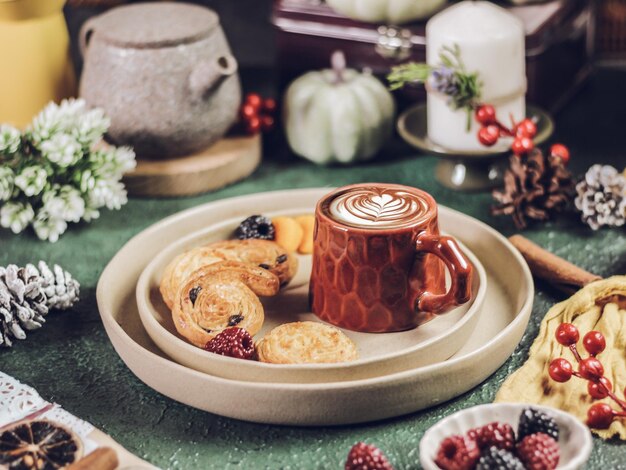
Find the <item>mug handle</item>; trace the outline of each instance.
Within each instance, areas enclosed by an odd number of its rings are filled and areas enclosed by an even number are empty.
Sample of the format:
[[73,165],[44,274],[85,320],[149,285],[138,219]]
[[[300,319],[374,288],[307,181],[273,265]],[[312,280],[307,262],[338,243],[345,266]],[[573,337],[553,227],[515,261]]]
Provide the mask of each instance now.
[[415,303],[416,312],[425,312],[433,314],[442,314],[461,304],[467,302],[471,297],[471,283],[472,265],[463,253],[455,239],[447,236],[435,235],[423,232],[418,235],[415,244],[417,252],[425,252],[433,254],[442,260],[450,273],[451,283],[449,290],[443,294],[434,294],[425,290],[419,294]]
[[90,18],[81,26],[79,33],[79,37],[78,41],[80,55],[84,60],[88,45],[95,28],[96,18]]

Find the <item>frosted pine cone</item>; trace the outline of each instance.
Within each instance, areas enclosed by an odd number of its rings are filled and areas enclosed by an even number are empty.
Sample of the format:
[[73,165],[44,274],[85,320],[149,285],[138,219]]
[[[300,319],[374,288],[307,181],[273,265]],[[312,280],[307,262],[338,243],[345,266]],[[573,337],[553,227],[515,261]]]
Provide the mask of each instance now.
[[12,265],[5,267],[0,267],[0,346],[8,347],[12,346],[12,339],[26,339],[26,331],[40,328],[45,321],[45,316],[50,309],[65,309],[70,307],[78,300],[79,284],[72,276],[57,265],[52,270],[41,260],[38,269],[33,265],[29,264],[22,268]]
[[596,164],[589,168],[583,180],[576,185],[577,196],[575,202],[576,208],[582,212],[581,219],[595,231],[603,226],[617,227],[625,224],[626,220],[626,177],[610,165],[603,165]]
[[12,344],[11,337],[18,339],[25,339],[26,335],[25,330],[33,330],[41,327],[45,321],[44,317],[48,312],[47,300],[42,288],[42,280],[37,270],[30,266],[19,268],[15,265],[10,265],[5,268],[0,266],[0,346],[10,347]]
[[[66,309],[71,307],[78,301],[80,284],[74,279],[69,272],[65,271],[59,266],[55,264],[52,271],[45,262],[40,261],[38,265],[40,274],[43,282],[43,291],[47,298],[47,304],[50,309]],[[27,265],[33,267],[32,265]]]

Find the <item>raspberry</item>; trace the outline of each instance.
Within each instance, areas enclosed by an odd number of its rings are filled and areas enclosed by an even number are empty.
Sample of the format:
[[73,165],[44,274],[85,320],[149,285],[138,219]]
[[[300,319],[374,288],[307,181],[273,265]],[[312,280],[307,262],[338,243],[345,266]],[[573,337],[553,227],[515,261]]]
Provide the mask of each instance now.
[[393,468],[383,453],[377,447],[360,442],[359,442],[350,449],[345,465],[345,470],[393,470]]
[[254,238],[259,239],[274,240],[275,236],[275,229],[270,219],[261,215],[252,215],[240,223],[235,232],[235,236],[239,239],[247,239]]
[[557,467],[559,460],[559,446],[556,440],[544,433],[537,433],[525,437],[517,444],[517,454],[519,458],[524,464],[528,470],[551,470]]
[[435,461],[438,466],[444,470],[469,470],[474,468],[480,457],[480,451],[475,440],[463,436],[457,435],[446,438],[441,443]]
[[253,340],[249,333],[244,329],[235,327],[231,327],[224,330],[209,341],[205,345],[204,349],[210,352],[226,356],[242,359],[255,359],[255,349]]
[[475,470],[492,470],[496,469],[519,470],[525,470],[523,463],[513,454],[507,450],[498,448],[494,446],[492,446],[482,454]]
[[[489,448],[493,446],[499,449],[513,450],[515,446],[515,436],[514,431],[509,424],[496,422],[492,422],[480,428],[473,430],[475,433],[475,439],[479,448],[482,450]],[[467,434],[471,437],[473,435]]]
[[526,436],[537,433],[544,433],[558,441],[559,435],[559,427],[551,416],[539,410],[531,408],[526,408],[520,416],[517,436],[518,440],[522,440]]

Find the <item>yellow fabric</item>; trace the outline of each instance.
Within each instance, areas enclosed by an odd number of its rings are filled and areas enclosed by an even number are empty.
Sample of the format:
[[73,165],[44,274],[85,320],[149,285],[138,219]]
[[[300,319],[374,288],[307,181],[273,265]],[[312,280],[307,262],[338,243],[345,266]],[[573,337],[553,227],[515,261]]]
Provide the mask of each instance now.
[[[529,358],[523,366],[506,379],[496,397],[495,402],[517,402],[541,404],[561,409],[572,414],[585,422],[587,410],[594,401],[587,393],[587,381],[573,376],[568,382],[560,384],[554,381],[548,375],[549,364],[554,358],[562,357],[570,361],[576,370],[578,365],[571,351],[557,342],[554,335],[557,327],[563,322],[573,323],[580,330],[581,338],[578,344],[579,352],[583,358],[588,356],[582,345],[582,339],[588,331],[597,330],[604,334],[607,344],[605,351],[598,355],[605,369],[605,376],[612,382],[614,391],[619,398],[624,398],[624,389],[626,385],[626,276],[616,276],[591,283],[566,300],[555,305],[548,311],[541,324],[539,333],[530,349]],[[593,431],[606,440],[615,435],[626,441],[626,420],[615,420],[609,429]],[[610,404],[614,409],[618,409],[618,405],[608,399],[601,400]]]

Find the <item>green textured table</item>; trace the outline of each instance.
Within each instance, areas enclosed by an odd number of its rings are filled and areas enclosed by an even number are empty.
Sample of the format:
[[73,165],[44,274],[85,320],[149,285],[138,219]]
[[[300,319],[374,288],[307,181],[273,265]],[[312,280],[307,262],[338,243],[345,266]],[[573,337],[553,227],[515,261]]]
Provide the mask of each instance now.
[[[163,200],[133,199],[120,212],[105,212],[96,222],[74,226],[54,245],[38,241],[30,232],[16,237],[7,231],[0,231],[0,264],[23,264],[38,259],[59,263],[75,275],[82,284],[81,301],[73,311],[50,314],[45,326],[9,350],[0,350],[0,369],[35,387],[45,399],[52,400],[110,434],[131,451],[162,468],[341,468],[350,446],[360,439],[381,446],[397,469],[419,468],[418,443],[425,430],[447,414],[476,404],[491,402],[503,379],[522,364],[538,329],[539,322],[550,305],[562,297],[548,287],[539,283],[531,321],[523,340],[510,359],[483,384],[458,398],[427,411],[368,425],[328,428],[296,428],[249,424],[209,414],[172,401],[148,388],[128,370],[113,349],[103,329],[97,309],[95,294],[97,279],[108,261],[130,237],[171,213],[217,199],[275,189],[339,185],[367,181],[393,182],[417,186],[429,191],[441,203],[487,222],[506,235],[514,233],[509,220],[489,217],[490,195],[457,193],[443,188],[433,178],[435,158],[420,155],[396,141],[374,162],[350,168],[319,168],[287,156],[280,144],[274,143],[261,168],[246,181],[212,194],[192,198]],[[623,127],[626,122],[625,92],[622,86],[626,73],[602,70],[557,118],[557,139],[567,143],[573,152],[572,171],[580,173],[596,161],[624,168]],[[525,231],[525,235],[570,261],[603,276],[626,272],[626,237],[623,229],[603,230],[593,234],[572,216]],[[626,444],[596,440],[589,468],[615,469],[626,468]]]

